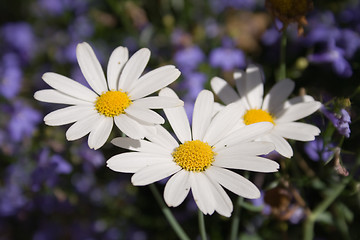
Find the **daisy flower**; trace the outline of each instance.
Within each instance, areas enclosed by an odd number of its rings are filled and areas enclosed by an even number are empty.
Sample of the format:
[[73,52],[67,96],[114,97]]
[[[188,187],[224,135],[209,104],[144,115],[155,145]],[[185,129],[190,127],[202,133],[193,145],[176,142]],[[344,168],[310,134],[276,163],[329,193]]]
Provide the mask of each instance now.
[[88,139],[89,148],[97,149],[104,145],[110,134],[114,124],[129,137],[137,139],[143,138],[148,134],[153,134],[156,129],[153,125],[164,123],[164,119],[158,114],[150,109],[156,109],[168,107],[182,106],[183,102],[179,99],[162,96],[147,96],[175,81],[180,76],[180,71],[171,65],[163,66],[141,76],[150,58],[150,51],[146,48],[140,49],[129,60],[127,48],[121,47],[116,48],[112,53],[109,60],[107,70],[107,81],[104,75],[102,68],[94,52],[88,43],[77,44],[76,53],[78,62],[81,70],[92,90],[71,79],[55,73],[48,72],[43,75],[43,80],[54,89],[41,90],[36,92],[34,96],[38,101],[72,105],[67,107],[54,111],[45,116],[44,120],[47,125],[56,126],[74,123],[66,132],[66,139],[71,140],[76,140],[90,133]]
[[[147,185],[171,176],[165,185],[164,198],[168,206],[176,207],[184,201],[190,190],[197,205],[204,214],[211,214],[215,211],[224,216],[230,217],[233,207],[232,202],[223,187],[238,195],[251,199],[260,197],[260,192],[256,186],[248,180],[227,168],[263,172],[275,172],[280,167],[276,162],[256,155],[266,154],[274,149],[274,144],[267,142],[256,142],[252,140],[270,130],[273,124],[268,123],[260,123],[244,127],[230,134],[229,133],[240,117],[239,112],[234,110],[238,107],[236,103],[231,104],[213,116],[214,97],[210,91],[204,90],[197,97],[194,108],[191,129],[184,107],[180,107],[164,109],[167,118],[176,136],[178,141],[166,130],[161,126],[157,125],[157,134],[146,138],[149,140],[136,140],[128,138],[116,138],[111,142],[119,147],[135,151],[119,154],[112,157],[107,161],[107,166],[114,171],[134,174],[131,179],[132,183],[137,186]],[[171,89],[166,88],[160,91],[159,96],[178,97]]]
[[233,102],[239,102],[240,107],[236,110],[240,113],[240,127],[244,125],[249,125],[260,122],[269,122],[273,124],[272,130],[268,133],[257,140],[269,141],[275,144],[276,151],[283,156],[290,158],[293,154],[292,146],[285,139],[290,139],[302,141],[312,141],[320,133],[320,129],[312,125],[296,121],[309,115],[316,111],[320,108],[321,104],[308,95],[296,97],[286,100],[293,90],[295,85],[294,82],[288,79],[283,80],[274,85],[263,100],[264,88],[260,71],[257,67],[252,65],[247,68],[246,72],[238,72],[234,73],[234,77],[238,93],[223,79],[216,77],[211,80],[211,86],[213,90],[217,95],[225,104],[229,104]]

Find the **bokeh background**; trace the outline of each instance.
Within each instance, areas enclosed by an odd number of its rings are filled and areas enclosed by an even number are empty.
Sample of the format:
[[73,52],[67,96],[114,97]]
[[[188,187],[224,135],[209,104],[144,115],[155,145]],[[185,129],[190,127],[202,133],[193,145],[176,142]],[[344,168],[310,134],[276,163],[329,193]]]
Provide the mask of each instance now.
[[[244,69],[250,64],[255,64],[262,68],[267,91],[276,82],[280,58],[281,23],[271,16],[263,0],[210,0],[204,1],[173,0],[2,0],[0,6],[0,239],[32,239],[36,240],[59,239],[102,239],[106,240],[129,239],[139,240],[152,239],[177,239],[160,210],[148,187],[132,187],[129,174],[119,174],[108,169],[105,163],[108,158],[123,151],[108,143],[98,151],[89,149],[85,138],[71,142],[66,141],[65,134],[67,127],[47,127],[42,120],[47,113],[60,107],[35,101],[33,97],[34,92],[48,87],[41,79],[42,74],[49,71],[59,73],[87,85],[77,64],[75,49],[78,43],[86,41],[93,47],[104,69],[112,50],[119,46],[126,46],[131,54],[143,47],[150,48],[152,55],[147,70],[167,64],[174,64],[182,71],[181,77],[171,86],[184,100],[187,113],[191,116],[195,98],[202,89],[209,89],[209,80],[217,75],[233,84],[232,74],[235,69]],[[295,95],[307,93],[324,104],[323,109],[304,120],[322,129],[322,134],[311,143],[291,142],[295,153],[293,159],[283,159],[276,155],[270,156],[282,165],[277,174],[251,174],[247,175],[262,191],[262,198],[256,201],[240,200],[240,240],[271,239],[302,239],[310,217],[316,212],[314,239],[360,239],[359,121],[360,50],[360,5],[358,0],[318,0],[306,15],[307,23],[302,36],[298,36],[296,24],[290,24],[286,31],[287,37],[286,58],[287,76],[296,82]],[[199,237],[197,225],[197,209],[190,195],[182,205],[171,210],[192,240]],[[215,214],[205,218],[209,239],[228,239],[231,219]],[[122,133],[113,131],[110,139]],[[160,182],[156,186],[162,191],[164,183]],[[234,204],[238,201],[235,195],[230,195]]]

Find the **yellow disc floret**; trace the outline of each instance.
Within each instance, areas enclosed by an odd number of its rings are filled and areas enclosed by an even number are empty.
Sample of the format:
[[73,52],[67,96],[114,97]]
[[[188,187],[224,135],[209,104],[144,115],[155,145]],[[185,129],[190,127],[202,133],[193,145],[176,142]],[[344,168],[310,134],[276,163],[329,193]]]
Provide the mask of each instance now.
[[266,111],[259,109],[250,109],[245,113],[243,117],[244,121],[245,124],[248,125],[255,123],[262,122],[270,122],[274,124],[274,117],[273,117]]
[[212,163],[216,154],[213,150],[213,148],[206,143],[199,140],[194,140],[192,141],[187,141],[176,148],[172,154],[174,160],[179,166],[188,171],[201,172],[206,170]]
[[97,99],[95,103],[95,107],[98,112],[103,115],[107,117],[113,117],[125,113],[125,110],[132,102],[127,94],[127,93],[120,91],[112,91],[112,90],[104,93],[100,95]]

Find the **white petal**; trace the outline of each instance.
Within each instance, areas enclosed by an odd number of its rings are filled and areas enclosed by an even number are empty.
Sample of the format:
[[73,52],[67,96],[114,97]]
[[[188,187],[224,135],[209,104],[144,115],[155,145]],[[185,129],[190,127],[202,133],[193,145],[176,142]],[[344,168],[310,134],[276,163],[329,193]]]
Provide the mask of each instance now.
[[78,63],[83,74],[85,78],[93,90],[100,95],[104,92],[108,91],[105,77],[101,66],[93,50],[89,44],[84,42],[77,45],[76,52]]
[[169,151],[167,152],[172,152],[175,148],[179,146],[178,142],[177,142],[171,134],[163,127],[159,125],[156,125],[156,134],[147,136],[147,137],[150,141],[162,146],[163,147]]
[[110,142],[113,144],[118,147],[134,151],[144,152],[151,153],[166,154],[166,153],[170,154],[172,153],[160,145],[144,140],[138,140],[130,138],[124,137],[117,137],[119,138],[115,138]]
[[212,147],[215,144],[230,132],[230,131],[239,121],[242,115],[242,111],[239,111],[240,106],[239,104],[235,102],[228,105],[216,115],[215,116],[211,122],[203,139],[204,142],[208,142]]
[[36,100],[44,102],[53,103],[65,104],[76,105],[76,104],[81,105],[87,105],[90,103],[87,101],[85,101],[65,94],[53,89],[44,89],[46,90],[42,90],[35,92],[34,97]]
[[227,105],[238,100],[239,100],[240,97],[239,96],[231,86],[223,79],[218,77],[213,77],[215,78],[212,78],[210,83],[211,85],[211,87],[214,92],[221,100],[225,105]]
[[105,144],[110,134],[113,127],[113,122],[114,122],[113,118],[107,117],[100,115],[102,119],[98,123],[90,133],[89,135],[88,142],[89,147],[96,150]]
[[246,70],[246,97],[249,104],[252,109],[260,109],[262,105],[264,88],[263,90],[263,83],[261,74],[259,68],[254,65],[250,65]]
[[313,102],[309,102],[299,103],[292,106],[286,109],[285,109],[275,116],[275,124],[287,122],[295,121],[310,115],[316,111],[320,108],[321,104],[320,102],[315,101]]
[[95,112],[96,112],[93,107],[93,105],[74,105],[76,106],[71,106],[60,109],[52,112],[48,114],[44,117],[45,124],[49,125],[50,126],[58,126],[67,124],[75,122],[79,120],[87,117]]
[[270,133],[262,137],[262,140],[272,142],[275,146],[275,150],[280,154],[285,157],[290,158],[293,156],[293,151],[291,145],[282,137],[274,133]]
[[190,189],[189,172],[184,170],[181,170],[172,176],[166,184],[165,186],[163,196],[164,194],[164,199],[166,203],[169,207],[176,207],[180,205],[185,199],[188,194]]
[[71,126],[66,132],[66,139],[70,141],[78,139],[86,135],[91,131],[95,128],[94,127],[98,125],[101,120],[101,116],[97,113],[95,112],[89,116],[78,121]]
[[96,99],[98,95],[88,88],[77,82],[71,79],[56,73],[46,72],[42,77],[45,82],[52,87],[57,90],[63,93],[79,99],[93,103]]
[[119,115],[114,117],[114,120],[117,127],[124,133],[128,136],[135,139],[140,139],[145,137],[144,129],[142,125],[138,122],[125,114],[121,114]]
[[121,72],[122,72],[123,68],[128,60],[129,56],[129,53],[127,48],[126,47],[118,46],[112,53],[109,59],[107,69],[107,77],[109,90],[118,90],[118,84]]
[[315,126],[309,124],[298,122],[290,122],[288,123],[283,123],[275,125],[273,132],[280,136],[285,138],[292,139],[300,141],[311,141],[315,139],[315,136],[319,135],[320,131],[320,129]]
[[136,186],[142,186],[147,185],[168,177],[169,176],[181,170],[181,167],[179,166],[174,162],[165,162],[167,163],[153,164],[151,165],[141,169],[134,174],[131,179],[132,184]]
[[133,55],[131,57],[127,62],[123,69],[122,74],[121,72],[118,88],[128,92],[135,83],[136,83],[140,76],[143,72],[150,58],[151,53],[149,49],[145,48],[143,48],[139,50]]
[[129,106],[126,110],[125,108],[126,115],[127,114],[131,116],[144,122],[151,124],[164,124],[165,120],[157,113],[151,110],[142,108],[137,108],[133,106]]
[[267,142],[255,141],[257,142],[245,142],[238,144],[230,146],[224,147],[221,149],[214,149],[219,155],[224,156],[229,156],[240,157],[244,155],[253,156],[258,155],[267,154],[276,149],[275,148],[274,144]]
[[[212,181],[210,177],[208,177],[211,183],[212,184],[210,184],[213,195],[215,199],[216,204],[215,205],[215,210],[220,214],[226,217],[230,217],[233,209],[232,201],[231,200],[223,188],[217,182],[213,181]],[[205,174],[206,176],[206,171]]]
[[268,122],[258,122],[260,123],[255,123],[250,125],[246,125],[242,127],[241,127],[224,138],[214,145],[215,149],[220,150],[226,146],[232,146],[237,144],[241,142],[245,142],[254,140],[260,136],[267,134],[273,127],[274,126],[272,123]]
[[152,97],[141,98],[134,101],[133,100],[132,106],[137,107],[153,109],[159,109],[176,107],[180,107],[184,105],[183,101],[177,98],[161,96],[150,96]]
[[217,167],[214,166],[207,169],[206,173],[209,177],[210,178],[217,182],[224,187],[236,194],[245,198],[254,199],[259,198],[260,196],[260,192],[256,186],[251,182],[245,178],[229,170]]
[[193,114],[192,127],[192,135],[193,135],[192,139],[195,140],[202,140],[211,121],[213,112],[213,108],[214,98],[213,94],[209,91],[208,90],[204,90],[199,93],[195,102]]
[[131,100],[139,99],[163,88],[167,86],[176,80],[180,76],[181,72],[172,65],[166,65],[168,66],[163,66],[151,71],[147,73],[138,80],[134,86],[133,89],[129,90],[129,93]]
[[156,154],[152,153],[132,152],[128,152],[120,154],[119,154],[112,157],[107,161],[107,167],[108,167],[114,171],[126,173],[134,173],[138,171],[143,168],[147,167],[153,164],[158,164],[170,162],[172,161],[172,157],[169,155],[170,156]]
[[268,173],[269,172],[274,172],[278,171],[279,167],[279,164],[274,161],[265,158],[253,156],[245,156],[240,154],[232,156],[228,155],[220,155],[220,154],[216,156],[216,160],[214,161],[213,166],[217,166],[219,167],[237,169],[251,171]]
[[263,110],[267,110],[268,112],[272,112],[281,105],[283,105],[286,100],[288,97],[292,92],[295,86],[295,84],[292,80],[288,79],[285,79],[281,81],[274,85],[267,95],[265,96],[262,107]]
[[272,115],[276,116],[284,109],[291,107],[293,105],[304,102],[313,102],[315,101],[313,97],[308,95],[303,95],[305,96],[300,96],[294,97],[286,101],[285,102],[285,103],[280,105],[270,113],[272,113]]
[[197,205],[201,211],[205,214],[210,214],[211,216],[215,210],[215,206],[216,204],[215,199],[212,192],[210,184],[211,184],[207,176],[202,172],[190,172],[190,181],[192,193],[194,199]]
[[250,109],[251,108],[246,98],[246,75],[243,71],[239,70],[241,71],[237,71],[233,74],[236,85],[236,87],[238,91],[240,98],[243,102],[244,105],[246,109]]
[[[185,141],[189,141],[192,139],[191,134],[189,122],[185,111],[184,107],[176,107],[174,108],[168,108],[164,109],[165,114],[174,132],[178,138],[181,143],[184,143]],[[163,88],[159,93],[160,96],[164,96],[177,98],[177,96],[175,92],[169,88]]]

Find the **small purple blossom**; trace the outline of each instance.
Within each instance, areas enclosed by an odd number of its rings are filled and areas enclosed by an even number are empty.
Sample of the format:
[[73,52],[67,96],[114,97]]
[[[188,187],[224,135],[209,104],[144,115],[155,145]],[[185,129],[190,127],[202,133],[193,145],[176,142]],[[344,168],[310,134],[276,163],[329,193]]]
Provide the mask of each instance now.
[[209,61],[211,66],[215,67],[219,67],[223,69],[222,70],[226,71],[230,71],[236,68],[245,68],[246,64],[245,54],[244,54],[242,50],[238,49],[235,48],[233,43],[231,39],[227,38],[223,38],[223,46],[218,48],[213,49],[210,53]]
[[199,64],[203,62],[205,60],[205,56],[202,50],[197,46],[189,46],[191,47],[187,47],[180,50],[175,53],[174,60],[178,68],[183,72],[187,71],[191,71],[197,68]]
[[250,10],[254,8],[256,5],[256,1],[254,0],[212,0],[210,3],[212,8],[214,12],[218,13],[228,8],[241,9],[246,9]]
[[22,189],[16,184],[10,183],[0,188],[0,216],[10,216],[16,214],[17,211],[23,207],[24,207],[27,202],[26,198],[23,194]]
[[50,152],[49,149],[45,148],[40,153],[38,160],[37,168],[33,172],[31,177],[32,181],[32,188],[34,192],[40,190],[42,184],[46,184],[47,186],[51,187],[55,186],[58,180],[58,174],[68,174],[72,171],[72,167],[64,158],[59,155],[55,154],[50,156]]
[[11,138],[14,142],[18,142],[28,137],[32,136],[38,124],[41,122],[42,118],[41,114],[37,111],[29,106],[25,104],[21,101],[16,101],[12,107],[11,112],[10,110],[11,117],[8,123],[7,127]]
[[18,53],[24,61],[28,61],[34,56],[36,48],[36,41],[32,26],[28,23],[24,22],[19,22],[17,23],[8,23],[3,26],[1,30],[1,34],[6,42],[10,47],[12,49]]
[[318,64],[329,64],[331,65],[334,72],[340,76],[345,77],[349,77],[353,75],[352,69],[349,63],[344,57],[345,53],[344,50],[336,46],[334,40],[330,39],[326,44],[325,49],[324,47],[322,51],[314,53],[308,56],[308,60],[313,63]]
[[349,138],[351,132],[349,124],[351,123],[351,118],[349,114],[345,109],[342,109],[338,112],[340,113],[335,113],[331,112],[323,106],[320,109],[320,110],[333,124],[337,129],[340,134],[345,136],[345,137]]
[[331,143],[325,146],[322,138],[315,138],[315,140],[305,143],[304,148],[305,151],[309,158],[314,161],[318,161],[320,160],[325,162],[329,160],[329,159],[334,153],[332,149],[335,147],[334,144]]
[[183,90],[187,92],[186,93],[183,98],[185,111],[186,111],[188,118],[191,122],[193,110],[193,105],[197,96],[204,88],[204,82],[205,84],[207,78],[205,74],[197,72],[185,72],[183,73],[184,79],[182,82],[179,86],[179,90]]
[[3,56],[0,63],[0,94],[6,98],[7,99],[11,99],[15,97],[19,92],[21,88],[21,86],[23,75],[20,64],[20,62],[16,54],[12,53],[8,53]]

